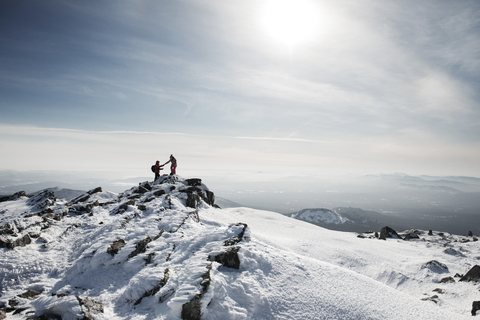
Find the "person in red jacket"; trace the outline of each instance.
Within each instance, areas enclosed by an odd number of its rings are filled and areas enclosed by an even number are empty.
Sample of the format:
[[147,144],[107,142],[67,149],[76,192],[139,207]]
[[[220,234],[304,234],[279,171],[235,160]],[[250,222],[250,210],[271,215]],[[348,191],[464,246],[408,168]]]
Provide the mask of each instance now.
[[155,176],[155,182],[160,176],[160,169],[161,171],[163,166],[159,165],[159,161],[157,160],[154,168]]
[[166,162],[166,163],[162,165],[162,167],[169,163],[171,163],[171,168],[170,166],[171,171],[170,175],[172,175],[176,174],[177,161],[173,155],[174,154],[170,155],[170,160]]

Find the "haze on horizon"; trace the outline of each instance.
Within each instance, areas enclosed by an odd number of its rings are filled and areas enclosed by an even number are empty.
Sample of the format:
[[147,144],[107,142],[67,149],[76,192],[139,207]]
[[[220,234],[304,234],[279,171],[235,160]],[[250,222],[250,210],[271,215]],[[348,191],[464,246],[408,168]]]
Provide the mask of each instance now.
[[480,176],[480,31],[480,3],[474,0],[458,1],[316,1],[312,0],[290,1],[227,1],[189,0],[167,1],[83,1],[79,2],[7,0],[0,3],[0,160],[0,170],[57,170],[105,174],[122,172],[125,177],[148,176],[150,166],[155,160],[166,161],[172,152],[179,161],[178,173],[183,176],[224,177],[243,179],[261,179],[295,175],[360,174],[402,172],[412,174]]

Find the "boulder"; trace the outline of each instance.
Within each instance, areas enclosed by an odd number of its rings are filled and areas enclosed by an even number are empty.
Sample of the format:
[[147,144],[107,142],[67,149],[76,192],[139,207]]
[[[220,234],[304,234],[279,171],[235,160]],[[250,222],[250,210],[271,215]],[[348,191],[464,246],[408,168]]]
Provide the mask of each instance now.
[[453,277],[449,276],[449,277],[442,278],[439,282],[440,283],[455,283],[455,281]]
[[55,204],[56,200],[57,200],[55,196],[53,191],[47,189],[30,198],[27,202],[27,204],[31,206],[35,209],[42,210],[54,204]]
[[76,296],[77,299],[81,307],[81,309],[84,314],[84,320],[93,320],[95,319],[94,314],[103,313],[104,311],[103,304],[93,299],[88,297],[84,297]]
[[18,246],[23,247],[31,243],[32,242],[31,238],[29,234],[25,234],[24,236],[14,241],[9,240],[11,239],[2,240],[0,237],[0,248],[4,248],[13,249]]
[[381,231],[379,237],[380,240],[386,240],[386,238],[396,238],[401,239],[400,237],[395,230],[387,226],[386,226],[381,229]]
[[200,197],[198,194],[192,193],[187,193],[187,195],[186,206],[192,208],[197,208],[199,203],[200,203]]
[[465,281],[469,282],[471,281],[478,282],[478,281],[480,278],[480,267],[479,265],[475,265],[462,277],[461,277],[459,281]]
[[238,254],[240,247],[232,247],[227,250],[227,251],[215,256],[213,260],[221,264],[226,267],[235,269],[239,269],[240,265],[240,260]]

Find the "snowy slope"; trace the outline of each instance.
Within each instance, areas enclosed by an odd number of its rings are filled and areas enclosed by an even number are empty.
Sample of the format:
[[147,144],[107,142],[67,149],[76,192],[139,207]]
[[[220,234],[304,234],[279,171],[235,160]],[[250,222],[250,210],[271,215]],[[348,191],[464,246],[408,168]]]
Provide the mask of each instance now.
[[[154,184],[144,183],[118,195],[96,189],[65,203],[48,194],[0,203],[0,239],[5,246],[17,239],[30,239],[12,249],[0,247],[0,306],[10,319],[22,319],[54,313],[64,319],[277,319],[469,319],[472,300],[479,300],[478,285],[466,282],[439,284],[441,278],[467,272],[476,263],[479,247],[478,242],[462,242],[460,237],[436,234],[414,241],[362,239],[353,233],[331,231],[275,213],[244,208],[222,209],[215,207],[213,193],[198,180],[164,176]],[[431,267],[430,260],[437,260],[449,269]],[[423,301],[435,294],[439,297]],[[438,288],[445,293],[432,292]]]

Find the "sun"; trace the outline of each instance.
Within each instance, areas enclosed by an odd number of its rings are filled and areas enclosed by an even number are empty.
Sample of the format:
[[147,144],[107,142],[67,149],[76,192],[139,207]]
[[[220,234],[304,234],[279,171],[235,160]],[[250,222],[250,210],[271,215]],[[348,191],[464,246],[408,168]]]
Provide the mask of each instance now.
[[313,1],[305,0],[272,0],[265,3],[260,15],[260,21],[262,28],[267,35],[274,40],[290,47],[306,42],[315,40],[315,38],[322,30],[325,27],[326,17],[322,15],[319,7]]

